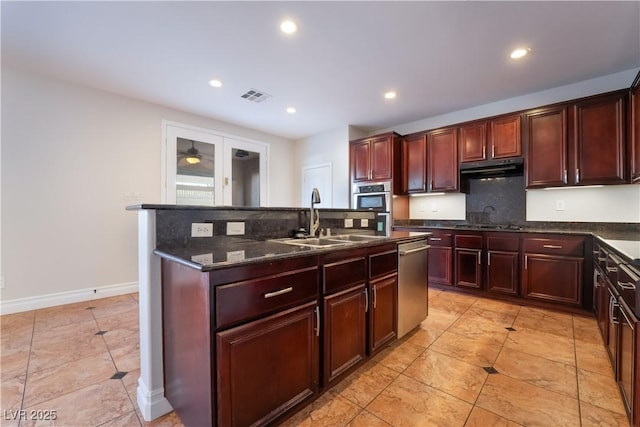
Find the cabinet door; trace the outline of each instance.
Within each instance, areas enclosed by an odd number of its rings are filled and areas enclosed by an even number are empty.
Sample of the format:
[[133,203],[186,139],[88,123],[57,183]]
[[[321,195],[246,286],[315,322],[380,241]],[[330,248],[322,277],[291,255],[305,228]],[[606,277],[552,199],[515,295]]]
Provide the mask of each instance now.
[[426,164],[427,160],[426,145],[426,134],[419,135],[406,137],[402,142],[402,154],[403,172],[402,193],[426,192]]
[[505,117],[502,117],[491,120],[490,125],[490,136],[491,158],[497,159],[522,156],[521,129],[521,116],[518,114]]
[[480,289],[482,284],[482,263],[481,250],[472,249],[456,248],[455,251],[456,256],[455,265],[456,273],[455,286]]
[[440,130],[433,131],[428,134],[428,139],[427,143],[428,151],[428,168],[429,186],[428,191],[432,192],[449,191],[456,191],[459,189],[458,182],[459,177],[457,147],[457,132],[456,128],[449,128]]
[[542,254],[525,253],[524,258],[523,287],[523,297],[553,302],[557,302],[574,306],[582,306],[582,272],[583,258],[546,255]]
[[269,423],[298,403],[315,394],[318,389],[319,372],[318,319],[318,309],[314,302],[216,334],[217,356],[217,378],[218,426],[244,426]]
[[392,158],[393,138],[386,136],[375,138],[370,140],[371,160],[371,180],[392,180]]
[[370,145],[368,140],[364,141],[355,141],[350,144],[351,167],[352,181],[357,182],[370,180],[370,169],[371,171],[370,162]]
[[450,286],[453,284],[452,279],[452,249],[449,247],[440,247],[432,246],[429,248],[428,263],[428,281],[430,285],[446,285]]
[[633,182],[640,182],[640,84],[631,91],[630,108],[630,124],[631,136],[630,141],[631,163],[631,178]]
[[568,162],[567,109],[563,107],[535,110],[525,114],[525,130],[524,135],[527,154],[525,158],[526,166],[526,183],[527,187],[563,186],[567,184]]
[[609,321],[609,294],[606,288],[606,280],[600,271],[596,268],[594,271],[594,313],[596,317],[596,320],[602,336],[604,344],[607,345],[608,340],[607,331],[608,333],[607,325]]
[[630,419],[634,419],[634,400],[634,383],[636,355],[635,350],[636,342],[635,344],[636,335],[635,331],[636,325],[636,319],[626,307],[621,306],[619,311],[620,315],[618,329],[619,327],[618,345],[619,361],[617,377],[622,399]]
[[487,291],[512,295],[517,295],[518,291],[519,276],[518,272],[519,256],[518,252],[487,251]]
[[324,298],[324,362],[323,387],[329,384],[347,370],[358,363],[366,357],[366,310],[367,298],[365,284],[364,282],[360,285]]
[[487,149],[486,151],[487,142],[486,138],[487,128],[486,122],[479,122],[460,127],[459,132],[459,140],[460,162],[466,162],[486,160],[487,158]]
[[370,283],[371,296],[370,301],[370,314],[369,347],[370,354],[373,354],[380,350],[384,345],[394,340],[397,334],[397,275],[393,275]]
[[625,97],[624,93],[611,96],[599,97],[578,103],[574,107],[574,118],[573,134],[575,145],[575,167],[572,178],[574,183],[582,185],[597,184],[625,183],[625,140],[624,117]]

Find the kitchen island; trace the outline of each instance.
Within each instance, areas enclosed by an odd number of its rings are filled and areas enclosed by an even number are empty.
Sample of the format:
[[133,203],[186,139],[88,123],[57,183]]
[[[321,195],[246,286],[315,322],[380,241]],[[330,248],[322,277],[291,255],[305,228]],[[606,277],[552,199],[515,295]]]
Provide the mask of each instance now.
[[[138,390],[138,402],[145,419],[152,419],[173,408],[187,425],[231,425],[268,424],[284,418],[311,401],[397,337],[397,243],[426,239],[426,233],[396,232],[386,236],[376,236],[375,214],[370,212],[330,210],[321,211],[322,225],[336,233],[366,235],[366,239],[345,240],[315,245],[286,244],[281,239],[306,220],[301,209],[265,210],[168,207],[160,204],[135,207],[139,211],[141,374]],[[228,236],[223,233],[210,238],[192,239],[183,236],[190,225],[211,222],[215,231],[231,219],[243,222],[252,235]],[[348,216],[357,228],[345,230],[339,227]]]

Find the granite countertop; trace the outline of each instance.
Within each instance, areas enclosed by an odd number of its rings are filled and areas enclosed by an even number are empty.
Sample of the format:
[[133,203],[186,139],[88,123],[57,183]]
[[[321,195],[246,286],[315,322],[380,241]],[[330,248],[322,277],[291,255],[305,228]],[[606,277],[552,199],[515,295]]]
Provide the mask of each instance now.
[[263,241],[244,239],[232,243],[228,241],[218,244],[216,243],[204,246],[197,246],[182,248],[155,249],[154,253],[160,257],[174,261],[201,271],[208,271],[240,265],[261,262],[269,260],[282,259],[318,254],[340,249],[371,246],[383,243],[402,243],[421,240],[427,237],[430,233],[424,232],[394,231],[388,236],[364,241],[352,242],[345,246],[319,247],[303,246],[281,243],[271,240]]
[[524,225],[517,228],[511,228],[507,227],[501,228],[468,224],[462,224],[448,225],[444,224],[430,225],[403,224],[394,226],[395,229],[428,230],[436,229],[466,231],[512,232],[517,233],[538,233],[555,234],[578,235],[591,235],[621,254],[629,263],[636,266],[640,266],[640,232],[634,227],[627,231],[622,227],[610,229],[606,227],[592,227],[588,225],[580,226],[573,226],[569,228],[555,228],[546,226]]

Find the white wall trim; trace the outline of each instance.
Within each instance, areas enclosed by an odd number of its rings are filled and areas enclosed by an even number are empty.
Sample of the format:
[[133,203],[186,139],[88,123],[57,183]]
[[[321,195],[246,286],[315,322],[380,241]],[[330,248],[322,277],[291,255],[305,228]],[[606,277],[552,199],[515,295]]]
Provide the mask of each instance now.
[[130,282],[128,283],[116,284],[104,286],[71,291],[62,292],[31,297],[21,298],[10,300],[2,300],[0,303],[0,315],[8,314],[39,309],[55,306],[92,300],[109,297],[138,292],[139,289],[138,282]]

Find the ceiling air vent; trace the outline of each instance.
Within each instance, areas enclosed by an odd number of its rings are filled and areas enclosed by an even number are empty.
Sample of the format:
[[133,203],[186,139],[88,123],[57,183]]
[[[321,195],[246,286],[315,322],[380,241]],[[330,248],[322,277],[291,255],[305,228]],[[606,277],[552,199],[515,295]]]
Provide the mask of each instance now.
[[241,95],[241,98],[243,98],[256,103],[260,103],[265,101],[271,98],[272,96],[264,92],[254,89],[250,89],[245,93]]

